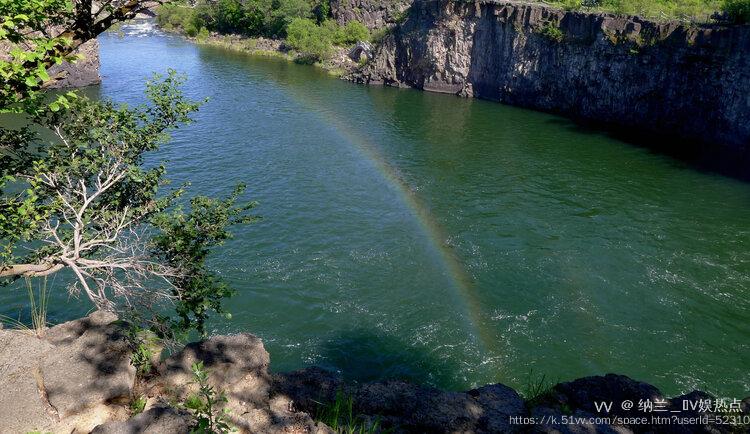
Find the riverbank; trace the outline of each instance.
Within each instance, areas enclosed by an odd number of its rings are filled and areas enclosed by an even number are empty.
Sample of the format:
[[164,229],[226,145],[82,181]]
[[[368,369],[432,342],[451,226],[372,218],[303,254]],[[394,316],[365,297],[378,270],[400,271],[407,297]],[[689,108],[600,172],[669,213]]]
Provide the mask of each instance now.
[[354,73],[359,65],[349,55],[351,48],[335,46],[331,56],[323,60],[311,59],[309,55],[294,50],[288,47],[283,39],[257,38],[247,37],[240,35],[223,35],[214,33],[204,37],[191,37],[180,34],[188,40],[199,45],[217,47],[254,56],[280,58],[291,62],[318,67],[326,71],[333,76],[339,78]]
[[[151,345],[153,358],[138,357],[126,325],[110,313],[96,312],[86,317],[47,329],[40,338],[27,331],[0,330],[0,380],[5,387],[0,399],[0,424],[6,432],[61,432],[124,433],[142,432],[185,433],[208,411],[212,418],[222,416],[242,433],[334,433],[334,429],[315,419],[323,419],[335,426],[326,410],[333,405],[345,406],[342,415],[351,412],[348,422],[371,428],[366,432],[426,433],[585,432],[747,432],[750,415],[750,399],[725,401],[725,406],[707,408],[707,400],[718,402],[712,396],[698,391],[668,399],[654,386],[617,375],[595,376],[549,386],[541,381],[526,391],[527,396],[499,383],[463,392],[450,392],[396,380],[360,384],[344,382],[340,374],[313,367],[294,372],[272,373],[270,359],[260,339],[250,334],[218,336],[190,344],[165,359],[158,357],[159,345]],[[201,382],[213,388],[215,408],[196,410],[195,396]],[[650,418],[662,410],[691,423],[671,424]],[[202,363],[205,380],[195,375],[195,363]],[[610,410],[596,410],[601,402],[615,404]],[[643,406],[646,401],[655,405],[656,411]],[[638,422],[636,418],[646,418],[647,422]],[[627,409],[629,401],[637,405]],[[732,427],[731,421],[743,422]]]
[[[617,136],[705,166],[710,170],[746,179],[750,160],[750,64],[746,55],[750,50],[750,26],[717,21],[711,24],[613,14],[590,9],[570,10],[538,2],[486,0],[471,3],[449,0],[434,0],[419,2],[395,2],[383,7],[371,2],[335,2],[331,17],[339,26],[358,21],[380,35],[374,49],[362,62],[352,60],[346,48],[336,47],[331,58],[315,63],[336,76],[358,83],[404,87],[490,100],[565,116],[584,124],[609,131]],[[289,50],[284,41],[279,41],[214,34],[190,40],[255,55],[270,55],[305,64],[314,56]]]

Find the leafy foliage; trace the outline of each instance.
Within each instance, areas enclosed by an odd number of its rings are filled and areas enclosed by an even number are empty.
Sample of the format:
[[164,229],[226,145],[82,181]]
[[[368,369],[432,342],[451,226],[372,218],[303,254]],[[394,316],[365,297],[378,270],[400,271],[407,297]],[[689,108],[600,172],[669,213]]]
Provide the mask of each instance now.
[[750,0],[724,0],[722,10],[727,13],[730,19],[735,23],[742,24],[750,23]]
[[151,348],[151,342],[153,342],[155,337],[151,336],[147,330],[143,330],[137,323],[132,323],[128,329],[127,337],[131,348],[131,365],[136,369],[136,373],[139,378],[147,377],[153,370],[152,360],[154,353]]
[[200,388],[197,393],[188,397],[184,404],[186,408],[192,411],[196,422],[190,434],[221,434],[233,432],[233,428],[228,421],[228,410],[218,408],[227,402],[226,395],[222,392],[218,392],[209,384],[208,377],[208,373],[205,369],[202,361],[193,364],[191,368],[194,378]]
[[[232,292],[204,263],[211,249],[230,237],[229,226],[254,220],[245,213],[255,204],[234,206],[245,186],[240,186],[228,198],[220,200],[201,196],[192,199],[188,210],[178,205],[185,187],[159,192],[168,182],[163,164],[144,165],[145,157],[168,142],[171,130],[191,122],[191,116],[201,104],[185,98],[181,88],[186,79],[171,70],[167,76],[154,76],[145,89],[149,103],[132,108],[107,101],[94,101],[70,92],[50,101],[43,92],[48,66],[72,58],[69,52],[118,20],[129,18],[143,5],[135,0],[119,8],[107,3],[98,14],[91,14],[91,0],[79,0],[74,7],[65,0],[0,1],[0,43],[11,47],[10,57],[0,61],[0,111],[25,112],[33,126],[17,129],[0,128],[0,278],[5,281],[46,276],[67,268],[70,292],[83,293],[99,308],[156,311],[146,322],[162,333],[183,333],[191,327],[204,334],[206,320],[210,311],[221,311],[221,300]],[[33,133],[43,128],[55,137],[50,143]],[[136,348],[136,365],[142,365],[149,354]],[[50,25],[64,29],[57,36],[48,36]],[[177,319],[162,315],[172,306]]]
[[352,21],[342,26],[328,19],[330,8],[329,0],[219,0],[215,2],[199,2],[194,8],[181,4],[170,4],[162,6],[158,12],[158,21],[161,26],[170,29],[178,29],[189,36],[205,35],[209,30],[227,34],[242,34],[248,36],[286,37],[288,46],[303,54],[303,58],[312,62],[326,59],[331,53],[334,45],[350,45],[360,41],[370,41],[370,31],[360,22]]
[[[0,112],[9,112],[34,111],[40,102],[38,90],[44,82],[50,80],[47,70],[50,66],[67,61],[73,61],[77,58],[68,53],[73,45],[73,39],[65,34],[54,37],[48,37],[42,32],[51,26],[62,25],[73,13],[73,4],[68,0],[25,0],[21,1],[0,1],[0,40],[9,45],[9,59],[0,59]],[[53,107],[65,105],[64,96]]]
[[[40,147],[41,152],[26,154],[23,149],[29,144],[22,141],[13,144],[16,157],[14,178],[28,188],[14,195],[4,195],[0,200],[4,208],[14,208],[27,216],[25,220],[4,225],[0,238],[10,238],[19,232],[14,226],[23,228],[24,239],[9,248],[0,272],[7,276],[44,275],[69,267],[75,274],[70,291],[83,291],[97,306],[112,308],[115,300],[129,307],[137,304],[146,309],[158,305],[160,300],[172,300],[178,319],[167,323],[174,332],[194,328],[203,333],[209,311],[221,311],[221,300],[232,291],[206,267],[205,261],[211,249],[230,237],[228,226],[253,221],[246,213],[256,204],[234,205],[245,186],[240,186],[228,198],[221,200],[200,196],[191,200],[189,212],[173,205],[185,192],[183,187],[159,196],[159,188],[167,183],[164,164],[144,167],[145,154],[156,151],[169,140],[169,131],[191,121],[190,115],[200,104],[186,99],[180,89],[185,79],[172,71],[166,77],[156,76],[148,83],[146,92],[150,104],[134,108],[116,105],[110,101],[95,102],[79,96],[64,110],[44,110],[34,117],[35,122],[53,132],[58,140]],[[40,240],[42,245],[19,259],[16,251]]]
[[206,261],[212,247],[219,245],[232,236],[228,229],[232,225],[254,222],[257,218],[246,213],[257,205],[254,202],[236,206],[236,202],[245,189],[245,185],[238,185],[230,196],[222,200],[201,196],[191,199],[191,211],[187,213],[179,206],[173,212],[157,214],[151,222],[160,232],[153,239],[154,251],[170,268],[184,271],[173,278],[173,295],[177,301],[175,307],[178,318],[174,328],[178,330],[186,330],[192,327],[204,333],[206,320],[210,311],[224,313],[221,303],[223,299],[231,296],[234,292],[227,284],[217,277],[207,268]]
[[162,6],[158,12],[158,21],[160,25],[170,28],[180,28],[187,33],[190,29],[194,28],[198,31],[202,28],[226,34],[241,34],[249,36],[283,37],[286,33],[287,26],[296,18],[310,18],[314,17],[320,22],[324,21],[330,12],[330,7],[327,0],[220,0],[216,1],[200,1],[193,7],[181,4],[173,4]]
[[336,26],[334,29],[333,42],[338,45],[348,45],[355,44],[360,41],[370,41],[370,32],[366,26],[358,21],[350,21],[344,26],[340,27]]
[[325,59],[331,53],[333,40],[330,30],[323,26],[318,26],[313,20],[299,18],[292,21],[287,28],[287,44],[294,49],[308,54],[312,56],[317,60]]
[[550,40],[559,43],[563,41],[565,37],[561,29],[557,26],[551,23],[548,23],[539,30],[539,34],[540,34]]
[[147,398],[144,396],[138,396],[131,400],[129,407],[132,415],[138,415],[144,411],[147,403]]
[[638,15],[656,19],[680,19],[689,21],[708,22],[713,14],[721,9],[721,0],[555,0],[547,2],[570,9],[590,8],[619,14]]

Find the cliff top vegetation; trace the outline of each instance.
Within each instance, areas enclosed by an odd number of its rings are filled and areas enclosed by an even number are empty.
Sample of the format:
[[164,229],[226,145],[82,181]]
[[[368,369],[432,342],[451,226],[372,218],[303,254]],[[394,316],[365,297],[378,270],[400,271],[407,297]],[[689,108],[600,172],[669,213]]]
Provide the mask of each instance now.
[[535,0],[537,1],[562,7],[569,10],[580,10],[599,11],[625,15],[635,15],[658,20],[679,20],[691,22],[706,23],[719,19],[736,23],[745,23],[750,22],[750,0]]

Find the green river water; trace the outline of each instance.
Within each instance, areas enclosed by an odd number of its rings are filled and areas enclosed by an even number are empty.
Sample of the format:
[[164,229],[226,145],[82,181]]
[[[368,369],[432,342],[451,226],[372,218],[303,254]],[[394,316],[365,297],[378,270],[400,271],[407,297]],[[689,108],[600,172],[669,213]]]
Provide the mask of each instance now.
[[[409,90],[360,86],[337,80],[316,68],[204,47],[155,32],[139,33],[126,27],[126,37],[101,36],[102,84],[87,91],[119,101],[140,102],[145,77],[171,67],[189,75],[188,92],[194,98],[210,97],[192,126],[179,130],[160,156],[168,159],[169,176],[177,183],[190,179],[193,193],[224,194],[240,181],[249,184],[247,199],[260,201],[261,222],[241,229],[235,239],[216,252],[212,264],[239,292],[227,305],[234,318],[211,322],[212,333],[249,331],[263,338],[277,372],[315,365],[338,369],[352,379],[402,378],[458,390],[498,381],[522,389],[529,379],[544,375],[551,381],[615,372],[653,383],[669,395],[698,388],[729,397],[745,397],[750,389],[750,184],[696,170],[674,159],[583,129],[562,118],[494,103]],[[84,314],[90,306],[70,299],[52,279],[54,293],[49,316],[58,322]],[[24,291],[4,292],[0,313],[15,315],[27,300]]]

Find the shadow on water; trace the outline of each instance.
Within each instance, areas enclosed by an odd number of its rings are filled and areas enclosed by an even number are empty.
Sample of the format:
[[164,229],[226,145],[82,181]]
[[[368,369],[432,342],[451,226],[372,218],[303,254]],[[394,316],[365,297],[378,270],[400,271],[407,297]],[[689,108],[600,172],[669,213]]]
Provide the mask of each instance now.
[[750,183],[750,148],[742,149],[734,149],[726,146],[709,144],[695,140],[686,139],[672,135],[647,133],[639,130],[629,129],[612,125],[600,124],[567,118],[553,118],[548,120],[550,124],[563,127],[576,133],[597,136],[605,136],[645,150],[655,155],[668,157],[674,159],[676,163],[684,164],[688,168],[703,173],[723,176]]
[[342,332],[326,342],[320,350],[322,367],[341,371],[346,381],[370,382],[387,379],[404,380],[412,383],[426,385],[456,384],[454,376],[461,370],[450,360],[441,360],[427,346],[412,345],[390,334],[359,328]]

